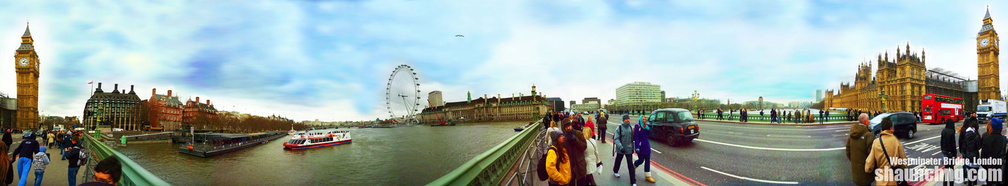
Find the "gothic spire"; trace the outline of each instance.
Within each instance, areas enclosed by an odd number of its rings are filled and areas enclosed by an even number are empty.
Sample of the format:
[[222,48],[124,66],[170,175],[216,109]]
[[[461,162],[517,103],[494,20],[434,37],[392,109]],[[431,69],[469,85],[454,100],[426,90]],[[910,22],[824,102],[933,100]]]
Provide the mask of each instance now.
[[22,37],[31,37],[31,36],[28,25],[26,23],[26,29]]
[[988,4],[986,8],[986,12],[984,18],[985,19],[990,19],[989,9],[989,5]]

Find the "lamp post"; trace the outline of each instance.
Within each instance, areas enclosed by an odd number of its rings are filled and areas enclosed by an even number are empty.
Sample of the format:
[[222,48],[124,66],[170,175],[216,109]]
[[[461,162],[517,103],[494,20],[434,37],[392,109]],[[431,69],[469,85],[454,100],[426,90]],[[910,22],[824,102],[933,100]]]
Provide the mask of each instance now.
[[698,101],[697,103],[699,96],[699,94],[697,90],[694,90],[694,93],[692,94],[692,98],[694,105],[694,110],[697,110],[699,112],[697,109],[698,109]]
[[885,92],[883,89],[878,95],[881,101],[881,108],[884,113],[887,110],[885,104],[886,101],[889,96],[890,95],[885,94]]

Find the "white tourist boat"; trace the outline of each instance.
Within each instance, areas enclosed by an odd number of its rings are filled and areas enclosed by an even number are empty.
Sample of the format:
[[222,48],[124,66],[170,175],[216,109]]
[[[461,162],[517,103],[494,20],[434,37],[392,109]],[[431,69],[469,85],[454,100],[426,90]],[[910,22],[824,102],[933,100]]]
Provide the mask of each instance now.
[[284,148],[294,150],[313,148],[323,147],[351,143],[351,137],[350,132],[333,129],[316,129],[318,130],[299,131],[293,134],[291,140],[283,144]]

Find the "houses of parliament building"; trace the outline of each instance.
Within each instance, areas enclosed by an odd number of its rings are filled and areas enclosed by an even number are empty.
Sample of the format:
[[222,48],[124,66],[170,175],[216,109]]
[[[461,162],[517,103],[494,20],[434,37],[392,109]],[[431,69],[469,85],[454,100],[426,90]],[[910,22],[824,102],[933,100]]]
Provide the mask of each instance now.
[[856,73],[853,84],[842,82],[838,90],[827,90],[824,101],[824,106],[828,108],[843,108],[867,111],[882,111],[884,105],[885,111],[894,112],[904,111],[920,112],[922,95],[927,94],[934,94],[962,98],[964,111],[974,111],[979,99],[1002,99],[999,84],[999,38],[992,25],[992,20],[988,10],[982,20],[983,24],[976,36],[978,77],[975,81],[938,68],[927,70],[925,50],[919,53],[913,52],[908,43],[902,51],[898,46],[893,57],[887,51],[878,55],[874,66],[877,70],[873,78],[872,70],[873,66],[870,62],[860,64]]

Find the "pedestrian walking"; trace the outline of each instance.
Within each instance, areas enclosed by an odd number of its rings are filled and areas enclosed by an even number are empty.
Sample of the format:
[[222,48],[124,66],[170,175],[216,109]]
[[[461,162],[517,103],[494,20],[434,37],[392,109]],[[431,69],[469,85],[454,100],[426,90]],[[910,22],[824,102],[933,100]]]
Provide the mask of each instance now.
[[770,114],[771,123],[777,123],[776,116],[777,118],[777,113],[775,109],[771,109]]
[[568,185],[571,179],[571,165],[565,149],[565,138],[562,131],[550,131],[549,135],[553,144],[547,152],[546,166],[545,165],[549,178],[548,184],[552,186],[564,185]]
[[553,119],[553,113],[551,112],[545,114],[542,119],[543,124],[546,124],[546,125],[544,125],[545,129],[547,129],[551,126],[547,124],[552,123]]
[[4,152],[10,152],[11,149],[9,147],[13,145],[12,134],[11,135],[12,131],[11,129],[6,129],[6,132],[3,134],[2,141],[3,142],[8,145],[7,149],[3,149],[6,151]]
[[608,114],[605,112],[600,112],[598,118],[597,116],[597,120],[598,138],[596,139],[602,143],[606,143],[606,139],[605,139],[607,127],[608,118]]
[[820,124],[823,124],[824,120],[825,120],[823,116],[824,115],[824,111],[823,110],[819,110],[819,118],[818,118],[820,122]]
[[582,185],[597,185],[597,184],[594,178],[594,173],[601,173],[602,167],[602,162],[598,153],[598,145],[596,140],[588,133],[584,133],[586,140],[587,145],[584,154],[585,155],[586,169],[587,174],[585,175],[583,180]]
[[760,121],[764,121],[764,110],[760,110],[759,115],[760,113]]
[[49,148],[52,148],[55,143],[56,140],[55,135],[53,132],[49,132],[48,134],[47,132],[46,138],[48,139],[47,142],[48,142],[47,145]]
[[718,120],[723,120],[723,112],[719,107],[717,110],[717,116]]
[[76,185],[76,181],[77,175],[80,165],[79,165],[82,161],[86,161],[86,159],[82,160],[79,154],[83,147],[79,143],[79,137],[73,137],[71,140],[71,144],[66,150],[65,148],[66,154],[66,158],[68,161],[68,181],[69,185]]
[[828,120],[829,118],[830,113],[827,109],[827,111],[825,111],[825,117],[823,119],[824,122]]
[[585,121],[584,128],[585,129],[581,132],[589,134],[591,136],[596,136],[596,129],[594,116],[588,116],[588,117]]
[[35,175],[35,180],[34,185],[39,186],[41,185],[45,172],[46,165],[50,164],[50,159],[47,153],[47,147],[43,146],[39,148],[39,152],[34,155],[33,160],[33,165],[32,165]]
[[[4,183],[4,185],[8,185],[12,183],[13,181],[13,177],[11,176],[3,176],[1,175],[7,174],[13,171],[10,166],[11,162],[10,158],[7,153],[0,153],[0,183]],[[0,149],[5,149],[7,148],[7,144],[0,141]],[[4,165],[9,165],[7,166],[2,166]]]
[[631,184],[636,185],[635,171],[632,158],[634,141],[633,138],[632,129],[629,123],[630,121],[630,115],[622,115],[623,122],[616,130],[614,137],[614,150],[616,151],[616,155],[615,161],[613,167],[614,176],[618,178],[620,177],[620,174],[618,173],[621,162],[625,156],[626,158],[626,165],[630,176],[629,176]]
[[[980,150],[982,146],[982,142],[978,130],[978,124],[975,122],[965,123],[960,133],[960,138],[959,149],[963,159],[974,160],[980,156]],[[970,161],[965,161],[963,167],[966,172],[978,170],[981,167],[974,162]],[[964,184],[969,185],[974,185],[977,183],[974,181],[968,181]]]
[[[940,143],[940,147],[943,157],[942,162],[944,162],[944,168],[951,171],[954,167],[954,161],[957,156],[956,145],[955,122],[951,119],[946,119],[945,123],[945,127],[941,131]],[[954,185],[954,180],[945,180],[942,185]]]
[[[988,132],[981,137],[982,141],[982,150],[980,154],[980,158],[988,158],[1001,159],[1005,157],[1006,138],[1002,133],[1003,123],[1001,119],[995,118],[991,118],[987,126]],[[1000,165],[986,164],[982,166],[985,170],[993,170],[1002,166]],[[1000,179],[986,179],[991,181],[987,181],[986,185],[1001,185]],[[991,175],[987,178],[991,178],[995,175]],[[997,180],[999,181],[992,181]]]
[[868,114],[864,114],[859,117],[859,123],[851,126],[849,136],[846,142],[846,155],[850,163],[853,183],[857,185],[870,185],[874,180],[874,173],[868,173],[864,171],[865,163],[871,149],[874,136],[868,128],[869,123]]
[[641,116],[637,125],[633,128],[634,140],[634,145],[635,151],[638,156],[638,160],[634,162],[634,168],[638,167],[643,164],[644,165],[645,177],[648,182],[655,183],[655,180],[652,178],[650,170],[651,158],[650,159],[651,152],[649,136],[650,134],[650,128],[647,124],[648,116]]
[[571,119],[564,127],[564,135],[567,140],[565,143],[565,150],[570,161],[570,174],[571,176],[570,185],[581,185],[584,181],[583,179],[587,172],[585,168],[586,166],[585,157],[584,153],[587,145],[583,132],[577,127],[576,119]]
[[901,168],[906,166],[898,162],[889,162],[890,158],[898,158],[905,159],[906,157],[903,145],[901,143],[893,134],[892,121],[887,116],[879,125],[883,130],[879,133],[879,138],[875,139],[872,145],[872,148],[866,160],[864,171],[870,173],[877,174],[876,178],[882,178],[876,180],[876,185],[896,185],[896,182],[892,172],[893,168]]
[[62,155],[61,160],[66,160],[66,152],[65,154],[66,149],[71,147],[73,145],[72,136],[73,138],[71,131],[68,131],[64,134],[63,139],[63,145],[61,148]]
[[798,123],[802,123],[803,110],[796,110],[795,115],[795,119],[794,117],[795,121],[793,122]]
[[741,122],[745,122],[749,121],[746,119],[748,119],[747,110],[745,109],[740,109],[740,120]]
[[26,185],[29,171],[31,167],[32,160],[34,156],[39,150],[39,143],[35,139],[35,134],[30,132],[24,133],[25,139],[20,144],[14,151],[15,156],[14,159],[17,159],[17,171],[19,178],[18,186],[22,186]]

